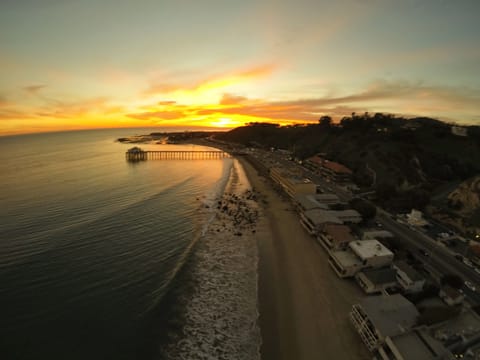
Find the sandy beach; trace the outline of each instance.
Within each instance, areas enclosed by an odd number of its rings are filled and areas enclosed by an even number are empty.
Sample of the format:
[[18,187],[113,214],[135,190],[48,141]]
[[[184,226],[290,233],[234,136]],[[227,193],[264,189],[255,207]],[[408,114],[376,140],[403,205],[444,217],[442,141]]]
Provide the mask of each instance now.
[[297,359],[367,359],[371,357],[350,323],[348,317],[351,306],[364,296],[354,280],[340,280],[328,264],[328,257],[323,249],[303,228],[289,201],[274,190],[268,179],[258,175],[256,170],[244,159],[239,159],[252,186],[259,195],[261,208],[256,237],[259,251],[259,277],[258,294],[260,316],[259,321],[262,338],[261,353],[262,360]]

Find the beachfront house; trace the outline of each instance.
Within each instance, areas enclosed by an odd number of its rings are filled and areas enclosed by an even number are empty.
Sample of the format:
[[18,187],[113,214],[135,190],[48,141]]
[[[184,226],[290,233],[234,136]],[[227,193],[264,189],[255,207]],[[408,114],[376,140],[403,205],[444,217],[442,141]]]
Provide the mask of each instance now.
[[295,197],[295,203],[299,212],[315,209],[319,209],[328,210],[330,207],[330,205],[339,204],[340,202],[338,196],[334,194],[300,194]]
[[355,275],[355,279],[365,293],[370,294],[381,293],[397,285],[396,275],[396,271],[390,267],[386,267],[378,269],[367,269],[359,272]]
[[380,360],[406,360],[408,359],[423,360],[439,359],[444,360],[454,360],[455,358],[451,352],[439,341],[430,335],[428,328],[424,327],[420,327],[395,335],[386,337],[383,345],[378,348],[377,356],[376,358]]
[[300,222],[309,233],[314,236],[317,236],[320,232],[324,225],[329,224],[343,224],[343,221],[334,215],[332,211],[325,210],[321,209],[313,209],[305,211],[300,214]]
[[279,184],[284,191],[291,197],[294,198],[301,194],[316,194],[316,185],[311,180],[304,178],[298,176],[298,175],[288,171],[288,170],[276,167],[272,167],[270,170],[270,176],[275,182]]
[[311,170],[324,176],[329,180],[334,182],[341,183],[350,182],[352,175],[352,171],[345,166],[337,162],[331,161],[325,159],[319,155],[315,155],[305,160],[305,166]]
[[370,296],[361,300],[359,304],[353,305],[350,314],[350,319],[361,338],[364,343],[370,351],[374,351],[384,344],[386,338],[402,334],[415,326],[419,313],[414,304],[413,304],[400,294],[394,294],[389,296],[379,295],[381,296]]
[[422,290],[425,283],[425,278],[417,271],[404,261],[400,260],[394,262],[392,266],[397,272],[397,280],[400,286],[405,292],[410,293],[419,292]]
[[351,241],[355,241],[355,239],[351,232],[351,228],[345,225],[335,224],[325,224],[320,232],[317,237],[317,239],[322,246],[328,251],[345,250],[348,245]]
[[345,210],[330,210],[332,214],[341,220],[345,223],[356,224],[361,223],[362,219],[361,215],[355,210],[351,209],[347,209]]
[[366,240],[362,241],[354,241],[349,243],[346,251],[334,251],[330,252],[329,262],[331,266],[340,278],[350,277],[354,276],[359,270],[370,268],[379,268],[387,266],[391,264],[393,260],[394,254],[377,240]]

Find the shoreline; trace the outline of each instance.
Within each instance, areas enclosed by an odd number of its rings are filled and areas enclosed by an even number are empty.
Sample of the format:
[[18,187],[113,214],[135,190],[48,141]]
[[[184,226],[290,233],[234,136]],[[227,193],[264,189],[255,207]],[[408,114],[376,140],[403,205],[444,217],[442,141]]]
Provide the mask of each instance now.
[[258,282],[258,255],[256,233],[258,214],[256,198],[242,167],[237,159],[233,159],[232,167],[222,190],[213,198],[197,198],[200,203],[199,211],[206,211],[211,218],[195,245],[195,251],[191,253],[190,281],[192,285],[192,292],[182,299],[183,317],[181,330],[161,351],[161,358],[172,359],[196,358],[201,359],[231,359],[260,360],[260,349],[261,339],[258,318],[257,286]]

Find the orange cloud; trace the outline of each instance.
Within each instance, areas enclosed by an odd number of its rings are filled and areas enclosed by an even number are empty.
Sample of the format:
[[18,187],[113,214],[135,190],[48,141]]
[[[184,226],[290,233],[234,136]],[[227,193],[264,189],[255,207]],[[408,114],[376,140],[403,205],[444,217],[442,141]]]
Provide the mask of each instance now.
[[203,91],[221,88],[255,79],[266,77],[272,74],[278,67],[278,65],[272,64],[260,64],[262,65],[255,66],[245,69],[241,69],[229,72],[219,73],[201,78],[196,78],[197,76],[186,78],[182,81],[177,79],[176,76],[182,79],[182,76],[177,73],[167,74],[162,74],[160,79],[152,82],[148,88],[144,91],[144,95],[152,95],[175,92],[176,91]]

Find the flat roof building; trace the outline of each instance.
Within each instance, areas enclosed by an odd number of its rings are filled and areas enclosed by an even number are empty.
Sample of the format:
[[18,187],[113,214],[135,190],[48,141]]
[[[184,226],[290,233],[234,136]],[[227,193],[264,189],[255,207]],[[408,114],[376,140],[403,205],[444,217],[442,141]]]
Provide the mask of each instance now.
[[420,327],[407,332],[390,337],[391,336],[386,337],[385,342],[378,350],[378,357],[382,360],[407,360],[411,359],[418,360],[430,360],[434,359],[441,360],[451,360],[455,359],[452,353],[440,342],[431,336],[425,327]]
[[365,293],[369,294],[380,293],[384,291],[397,285],[396,275],[396,271],[388,266],[387,268],[373,269],[369,269],[358,272],[355,276],[355,279]]
[[359,304],[353,305],[350,314],[350,319],[360,336],[362,340],[370,351],[376,350],[384,343],[386,338],[395,336],[404,333],[413,327],[416,323],[419,313],[414,304],[413,304],[400,294],[395,294],[388,296],[372,296],[364,298]]
[[316,194],[316,186],[311,180],[304,178],[299,177],[296,175],[284,169],[274,167],[270,169],[270,175],[273,180],[278,183],[289,196],[293,198],[300,194]]
[[300,210],[303,211],[309,210],[317,208],[327,210],[329,209],[329,205],[338,204],[340,203],[338,196],[334,194],[300,194],[295,197],[295,201]]
[[343,251],[334,251],[330,252],[329,263],[340,278],[349,277],[354,276],[359,270],[370,268],[380,268],[391,264],[394,254],[377,240],[370,240],[358,241],[349,242],[347,250]]
[[331,211],[319,209],[311,209],[313,210],[308,210],[300,214],[300,220],[302,224],[307,230],[311,234],[316,236],[321,231],[322,227],[326,224],[343,224],[343,221],[334,215]]
[[365,264],[371,266],[377,266],[377,267],[389,265],[393,261],[394,255],[392,252],[377,240],[366,240],[362,241],[357,241],[349,243],[350,248],[361,260]]

